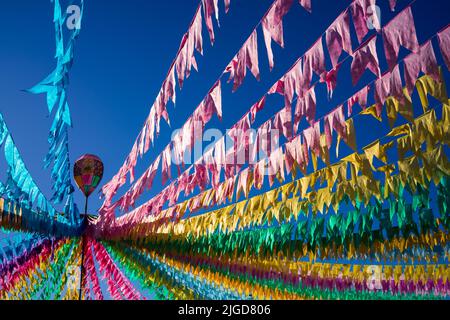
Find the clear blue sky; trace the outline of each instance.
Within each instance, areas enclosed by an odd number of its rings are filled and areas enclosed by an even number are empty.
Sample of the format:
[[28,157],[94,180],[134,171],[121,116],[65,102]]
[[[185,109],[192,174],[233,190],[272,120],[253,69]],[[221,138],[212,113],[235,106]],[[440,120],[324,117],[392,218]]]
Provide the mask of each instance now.
[[[102,158],[105,164],[104,182],[108,181],[117,171],[128,153],[146,117],[180,43],[181,36],[185,32],[198,4],[198,0],[158,1],[138,0],[117,1],[85,0],[85,13],[81,33],[76,45],[75,62],[70,75],[69,100],[74,126],[70,131],[70,149],[72,162],[85,153],[93,153]],[[20,91],[32,86],[48,75],[55,66],[54,49],[53,4],[48,0],[2,1],[0,13],[0,108],[29,170],[46,195],[50,196],[51,179],[49,171],[43,169],[43,159],[48,149],[47,136],[51,125],[44,96],[37,96]],[[231,95],[231,86],[224,87],[223,123],[213,120],[208,127],[228,128],[245,113],[318,37],[350,1],[313,0],[313,13],[309,14],[296,3],[285,19],[285,50],[274,44],[275,68],[271,74],[268,70],[266,53],[261,30],[258,30],[260,67],[262,80],[259,84],[249,73],[244,84],[237,93]],[[178,128],[183,124],[239,48],[268,8],[272,0],[232,0],[230,12],[225,16],[221,0],[221,28],[216,28],[216,44],[211,48],[205,27],[204,32],[205,57],[197,57],[200,73],[193,73],[178,96],[176,110],[171,104],[168,108],[173,128]],[[449,22],[450,2],[445,0],[418,0],[412,7],[420,44]],[[350,96],[374,77],[367,72],[355,89],[350,85],[349,63],[345,63],[340,74],[338,88],[331,102],[326,101],[324,87],[318,90],[318,116],[322,115]],[[172,130],[162,123],[162,132],[153,150],[141,161],[137,169],[138,176],[169,141]],[[379,0],[383,25],[395,15],[388,8],[388,0]],[[260,119],[265,119],[283,105],[281,99],[270,101]],[[363,131],[359,146],[388,130],[373,126],[365,138]],[[161,189],[159,175],[153,190],[144,197],[144,201]],[[101,203],[95,193],[91,201],[91,211],[98,208]],[[379,51],[382,71],[387,70],[384,55]],[[398,0],[398,10],[409,4],[408,0]],[[4,176],[4,162],[0,161],[0,179]],[[77,203],[82,207],[82,196],[77,192]],[[62,1],[64,9],[68,2]],[[440,62],[440,53],[436,50]]]

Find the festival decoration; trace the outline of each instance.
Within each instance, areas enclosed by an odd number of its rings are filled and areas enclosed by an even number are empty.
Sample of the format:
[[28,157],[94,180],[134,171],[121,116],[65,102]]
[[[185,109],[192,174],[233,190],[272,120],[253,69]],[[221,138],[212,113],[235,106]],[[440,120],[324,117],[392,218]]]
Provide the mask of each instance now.
[[80,16],[77,22],[77,27],[70,31],[69,39],[65,44],[64,37],[64,29],[67,13],[63,13],[61,7],[60,0],[51,0],[54,4],[54,16],[53,20],[55,28],[57,65],[54,71],[42,81],[27,91],[34,94],[46,94],[49,114],[57,107],[48,140],[50,145],[49,151],[44,161],[46,168],[52,166],[51,176],[54,182],[53,188],[54,194],[51,200],[58,204],[66,198],[65,212],[69,216],[72,224],[77,224],[79,219],[79,213],[73,201],[73,195],[74,189],[71,183],[68,138],[68,127],[72,127],[72,123],[68,101],[67,92],[69,80],[69,71],[73,65],[75,42],[80,33],[84,6],[84,0],[80,0]]
[[[73,56],[73,44],[78,32],[73,32],[69,46],[65,49],[60,31],[64,19],[58,0],[54,0],[58,69],[31,92],[47,94],[50,113],[58,105],[47,164],[54,162],[55,200],[68,197],[71,209],[59,214],[33,181],[0,114],[0,143],[7,166],[7,181],[0,184],[0,298],[13,300],[48,299],[81,300],[209,299],[240,300],[267,299],[337,299],[341,300],[380,299],[432,300],[450,298],[450,168],[447,154],[450,141],[450,103],[446,86],[449,64],[448,25],[421,44],[418,39],[412,3],[395,13],[391,21],[384,25],[369,11],[380,1],[354,0],[274,84],[247,109],[231,129],[187,169],[183,159],[194,148],[197,123],[204,129],[215,115],[220,120],[228,110],[221,96],[226,85],[222,78],[228,75],[233,92],[243,87],[248,68],[257,81],[262,76],[257,35],[261,25],[270,71],[275,67],[272,40],[284,47],[285,17],[295,2],[291,0],[275,0],[178,133],[135,179],[138,158],[147,153],[163,118],[169,123],[168,101],[175,103],[176,83],[181,87],[197,64],[194,51],[203,53],[203,20],[212,44],[216,38],[212,16],[219,22],[220,3],[216,0],[201,0],[148,117],[125,162],[118,172],[101,190],[105,198],[98,218],[90,216],[86,219],[87,229],[78,226],[66,169],[68,163],[67,128],[71,124],[66,98],[66,80]],[[98,186],[103,176],[103,164],[97,156],[85,155],[74,164],[74,180],[87,199]],[[355,87],[362,81],[367,68],[373,80],[352,91],[338,104],[329,103],[341,80],[337,75],[346,74]],[[159,172],[164,189],[136,208],[144,193],[153,187]],[[276,130],[282,143],[273,148],[267,136]],[[283,103],[280,109],[272,111],[271,98],[281,98]],[[129,177],[131,185],[128,190],[114,199]],[[299,4],[311,13],[311,1],[299,0]],[[241,136],[255,125],[255,137]],[[381,130],[364,131],[367,121]],[[385,2],[393,12],[397,6],[397,0]],[[400,46],[411,52],[399,59]],[[245,165],[236,161],[244,150]],[[262,109],[270,113],[269,119],[262,119]],[[228,13],[230,1],[224,0],[224,10]],[[227,137],[235,143],[230,149],[226,143]],[[116,209],[125,213],[116,218]],[[370,15],[373,29],[366,23]],[[356,39],[350,34],[353,27],[356,32]],[[325,103],[320,95],[326,92]]]

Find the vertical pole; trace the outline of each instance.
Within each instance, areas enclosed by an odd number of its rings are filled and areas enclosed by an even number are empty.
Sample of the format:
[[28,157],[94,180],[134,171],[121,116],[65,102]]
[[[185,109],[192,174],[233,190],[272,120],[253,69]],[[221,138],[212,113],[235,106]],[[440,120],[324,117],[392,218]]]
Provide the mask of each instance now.
[[84,211],[85,215],[85,219],[87,215],[88,205],[88,196],[86,196],[85,199],[85,209]]
[[[84,256],[85,244],[84,227],[83,229],[83,233],[81,239],[81,244],[82,248],[81,259],[80,285],[79,294],[79,301],[83,300],[82,299],[82,292],[83,288],[82,288],[84,273]],[[86,196],[85,199],[85,206],[83,223],[83,227],[87,220],[88,198],[88,196]]]
[[84,258],[85,242],[84,235],[82,235],[81,238],[81,245],[82,249],[81,256],[81,269],[80,280],[79,297],[79,301],[83,300],[82,299],[82,293],[83,287],[82,289],[83,284],[84,270]]

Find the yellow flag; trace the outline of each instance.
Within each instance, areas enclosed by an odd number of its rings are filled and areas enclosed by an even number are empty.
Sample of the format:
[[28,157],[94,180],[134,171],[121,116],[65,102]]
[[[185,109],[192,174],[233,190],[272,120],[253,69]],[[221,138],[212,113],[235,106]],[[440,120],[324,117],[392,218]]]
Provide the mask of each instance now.
[[428,110],[429,105],[428,94],[432,96],[437,99],[443,103],[448,103],[448,98],[445,83],[444,79],[443,81],[442,71],[440,67],[439,74],[440,81],[435,81],[431,76],[425,75],[418,79],[416,85],[419,95],[424,112]]

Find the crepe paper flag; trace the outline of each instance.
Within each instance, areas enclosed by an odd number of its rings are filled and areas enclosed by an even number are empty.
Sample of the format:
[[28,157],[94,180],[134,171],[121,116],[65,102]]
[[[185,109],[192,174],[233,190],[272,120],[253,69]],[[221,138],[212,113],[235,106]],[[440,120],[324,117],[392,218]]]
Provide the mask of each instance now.
[[224,0],[225,10],[226,13],[228,13],[230,6],[231,0]]
[[450,26],[447,26],[445,29],[437,34],[439,41],[440,48],[442,56],[445,62],[448,69],[450,70]]
[[434,80],[439,81],[440,77],[439,73],[439,69],[431,41],[428,41],[420,47],[419,53],[410,55],[404,59],[404,75],[408,92],[411,95],[417,80],[418,76],[421,71],[427,75],[431,76]]
[[282,48],[284,47],[283,26],[283,18],[288,12],[292,6],[293,0],[275,0],[272,6],[269,11],[266,15],[262,20],[262,26],[264,37],[269,63],[270,70],[272,70],[274,66],[274,60],[272,48],[272,40],[279,44]]
[[397,4],[397,0],[389,0],[389,4],[391,11],[393,11],[394,13],[396,5]]
[[386,103],[387,117],[388,115],[389,123],[390,127],[393,127],[397,118],[398,113],[402,115],[406,119],[411,122],[413,121],[414,117],[413,111],[412,100],[408,93],[407,89],[405,87],[403,90],[404,98],[402,102],[393,97],[387,98]]
[[[359,219],[358,215],[360,214],[364,216],[361,216],[365,218],[370,218],[362,211],[355,211],[355,216],[353,217],[353,221],[358,221]],[[241,241],[235,237],[232,236],[237,234],[230,235],[232,234],[228,235],[228,239],[233,241],[237,240],[238,244]],[[210,245],[216,247],[219,243],[213,241],[214,237],[213,237],[209,239],[211,240]],[[377,212],[376,208],[378,207],[373,207],[369,206],[368,211],[369,212]],[[310,236],[317,237],[321,237],[321,235],[318,235],[314,232],[308,234],[312,235]],[[323,223],[322,217],[321,219],[320,217],[316,224],[320,224]],[[241,246],[245,246],[248,242],[249,241],[243,241]],[[366,221],[366,226],[371,224],[369,220]],[[217,247],[218,251],[219,252],[224,250]],[[252,204],[251,209],[251,210],[255,210],[255,208]],[[194,246],[196,244],[191,242],[191,245]],[[196,250],[195,247],[190,247],[193,249],[191,250]],[[427,218],[432,220],[434,219],[431,215],[431,218]],[[310,241],[307,239],[302,239],[305,241]],[[255,230],[250,232],[259,232]],[[405,216],[408,220],[409,219],[407,215]],[[399,215],[403,217],[403,214]],[[374,218],[374,215],[370,217]],[[358,239],[354,239],[355,242]],[[353,228],[350,229],[353,231]],[[312,230],[316,230],[315,228]],[[336,229],[334,230],[338,230],[340,229]],[[316,241],[318,240],[314,240],[312,241]],[[269,253],[272,254],[272,253],[273,252]]]
[[317,74],[321,79],[326,71],[325,59],[322,41],[322,37],[317,40],[309,50],[305,53],[303,63],[303,75],[306,81],[307,88],[309,87],[312,79],[313,72]]
[[234,78],[233,93],[241,86],[246,75],[247,68],[251,71],[255,78],[259,81],[260,77],[258,57],[257,36],[256,28],[227,67],[225,71],[230,73],[230,77],[228,81],[229,83]]
[[311,2],[313,1],[310,0],[299,0],[300,5],[306,10],[310,13],[312,12],[312,6]]
[[[54,0],[54,16],[53,20],[55,27],[56,54],[57,64],[53,72],[37,85],[27,91],[34,94],[46,93],[49,113],[51,113],[56,106],[57,108],[50,132],[49,145],[50,143],[49,151],[44,161],[46,169],[53,164],[51,175],[54,182],[52,188],[54,192],[51,201],[59,205],[66,198],[65,210],[69,210],[66,214],[70,218],[70,223],[75,224],[78,222],[78,213],[76,207],[73,202],[73,198],[72,194],[74,190],[71,181],[69,173],[70,167],[68,151],[68,126],[72,126],[70,111],[67,101],[66,92],[68,81],[69,72],[73,64],[73,53],[75,45],[75,41],[80,34],[80,28],[73,28],[68,41],[64,44],[63,28],[66,18],[62,13],[59,0]],[[81,0],[80,17],[78,23],[81,24],[84,8],[84,1]]]
[[214,109],[219,119],[222,119],[222,101],[221,84],[220,79],[213,87],[213,88],[210,92],[208,97],[210,98],[214,105]]
[[308,149],[315,153],[316,155],[320,155],[320,122],[317,122],[307,129],[303,131],[303,135],[305,139]]
[[377,109],[377,105],[375,104],[370,107],[360,112],[361,115],[371,115],[376,119],[381,122],[382,122],[382,118],[381,115]]
[[[30,207],[34,205],[49,217],[56,218],[57,212],[53,206],[42,193],[34,181],[24,163],[11,135],[10,134],[1,114],[0,115],[0,141],[4,146],[4,156],[9,169],[8,170],[8,176],[10,177],[12,185],[7,186],[12,189],[10,192],[14,193],[18,192],[24,207],[30,209]],[[72,223],[72,220],[67,220],[67,223]],[[9,195],[5,195],[7,199]]]
[[[356,142],[354,140],[355,136],[354,133],[354,127],[348,123],[347,124],[347,134],[348,138],[346,142],[347,142],[351,145],[356,149]],[[429,130],[433,130],[431,129],[426,129]]]
[[369,31],[368,24],[370,23],[378,32],[381,28],[381,23],[379,15],[375,4],[376,0],[355,0],[351,5],[352,16],[354,25],[359,43],[361,43]]
[[282,180],[283,182],[285,178],[284,169],[284,156],[282,148],[278,148],[275,152],[272,153],[269,159],[268,169],[269,181],[270,188],[273,185],[275,176],[280,175],[281,182]]
[[326,42],[333,68],[337,66],[339,60],[338,60],[342,53],[344,51],[351,55],[353,53],[350,32],[350,18],[349,11],[347,8],[335,21],[326,31]]
[[328,100],[329,99],[331,99],[335,90],[337,86],[337,80],[339,69],[340,71],[341,64],[338,64],[335,68],[325,74],[321,82],[325,82],[327,85]]
[[352,116],[353,111],[353,107],[355,103],[358,103],[364,110],[367,106],[367,101],[368,93],[370,89],[370,85],[366,86],[353,96],[347,101],[348,111],[348,117]]
[[214,28],[213,25],[212,21],[212,17],[214,14],[217,21],[218,22],[220,21],[219,20],[218,0],[202,0],[203,7],[203,11],[206,25],[207,27],[211,42],[211,44],[214,44],[215,40]]
[[432,96],[437,99],[443,103],[448,103],[448,97],[445,83],[443,80],[442,72],[440,69],[440,76],[437,82],[433,77],[426,75],[419,78],[416,84],[417,89],[424,112],[428,110],[429,105],[428,94]]
[[382,31],[383,35],[384,45],[386,57],[390,72],[396,66],[399,52],[401,46],[406,48],[415,53],[418,53],[419,49],[419,44],[417,38],[413,15],[411,7],[409,6],[400,13],[385,26]]
[[305,94],[307,85],[306,84],[306,78],[303,77],[303,66],[302,59],[299,59],[283,77],[269,90],[268,94],[278,93],[284,96],[286,105],[291,105],[295,94],[296,93],[298,97],[302,97]]
[[240,173],[236,190],[236,200],[238,200],[240,196],[241,192],[243,192],[245,198],[248,198],[249,193],[251,187],[253,183],[253,175],[252,171],[248,168],[247,168]]
[[373,158],[375,157],[377,158],[385,164],[387,164],[387,158],[386,151],[391,148],[393,147],[393,143],[389,143],[385,145],[381,145],[380,141],[379,140],[363,148],[365,154],[371,166],[374,171],[376,170],[374,166],[373,165]]
[[273,125],[274,129],[278,130],[280,132],[289,140],[292,136],[292,110],[286,106],[286,107],[276,114],[274,120]]
[[377,37],[373,36],[370,40],[366,41],[364,45],[354,52],[353,56],[353,60],[351,66],[351,70],[353,85],[356,85],[361,77],[365,70],[368,69],[379,78],[381,75],[376,48],[376,43]]
[[143,298],[135,289],[130,282],[117,267],[112,260],[110,256],[104,247],[100,243],[93,241],[92,245],[97,261],[99,265],[99,270],[102,271],[108,282],[109,289],[112,296],[115,300],[121,300],[122,293],[127,300],[140,300]]
[[385,74],[380,78],[376,80],[375,85],[375,100],[377,104],[382,106],[385,102],[388,97],[391,96],[401,102],[404,102],[405,98],[403,91],[403,87],[398,64],[392,71]]
[[[118,172],[102,189],[105,200],[102,207],[106,210],[108,204],[111,204],[112,200],[118,189],[125,184],[127,174],[130,173],[130,180],[134,181],[134,168],[136,165],[136,155],[143,156],[149,149],[150,143],[154,141],[155,133],[158,135],[160,131],[160,121],[163,117],[170,126],[170,120],[166,109],[167,104],[170,99],[175,103],[176,94],[175,91],[175,71],[181,84],[190,74],[192,66],[197,70],[197,64],[194,54],[194,49],[203,55],[202,22],[202,18],[201,9],[203,8],[205,22],[211,37],[212,44],[214,41],[214,31],[212,23],[212,15],[214,14],[218,22],[218,0],[202,0],[197,9],[194,17],[187,33],[183,35],[179,50],[170,69],[152,106],[149,114],[131,152]],[[225,0],[226,10],[227,12],[231,1]],[[139,146],[135,151],[135,145]]]
[[264,108],[266,101],[266,95],[264,95],[257,103],[253,105],[250,111],[251,117],[251,123],[255,123],[254,122],[256,118],[256,114]]
[[305,95],[305,96],[298,99],[295,110],[294,125],[294,132],[298,132],[301,119],[305,116],[308,123],[312,125],[315,121],[316,109],[316,100],[315,87],[312,87]]
[[[216,113],[220,119],[222,115],[222,107],[221,84],[220,79],[214,85],[208,94],[193,114],[184,125],[180,133],[178,138],[174,139],[177,143],[173,146],[173,142],[167,146],[163,153],[158,156],[157,161],[161,156],[163,161],[162,174],[162,180],[164,185],[171,177],[171,173],[170,169],[172,161],[171,156],[172,151],[176,151],[174,155],[178,156],[179,164],[184,162],[184,154],[192,149],[194,142],[199,137],[194,137],[195,132],[202,132],[198,128],[194,128],[194,124],[201,122],[203,126],[211,120],[213,114]],[[137,163],[140,148],[137,140],[130,154],[118,174],[108,183],[101,189],[105,196],[105,200],[100,211],[102,214],[107,212],[111,213],[111,200],[119,188],[126,183],[126,174],[130,172],[130,182],[134,182],[134,169]],[[136,196],[130,198],[130,193],[128,193],[128,200],[122,197],[119,204],[122,209],[126,208],[136,200],[143,193],[142,184],[137,188],[135,183],[132,188],[134,188]],[[138,180],[140,184],[146,179],[145,176],[155,172],[149,169],[157,163],[156,160]],[[131,199],[131,203],[126,201]]]

